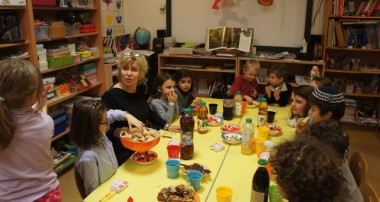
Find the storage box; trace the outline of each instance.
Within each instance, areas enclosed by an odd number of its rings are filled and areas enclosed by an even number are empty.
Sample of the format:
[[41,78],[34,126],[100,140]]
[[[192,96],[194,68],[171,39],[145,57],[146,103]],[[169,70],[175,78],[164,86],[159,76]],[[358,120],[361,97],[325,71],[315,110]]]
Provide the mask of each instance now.
[[66,36],[66,28],[64,24],[63,23],[62,21],[62,25],[57,25],[49,26],[49,37],[52,38],[62,38]]
[[32,0],[32,5],[35,6],[57,6],[56,1],[57,0]]
[[0,4],[2,6],[25,6],[26,4],[26,0],[8,0],[6,1],[1,1]]
[[91,83],[89,84],[95,84],[97,81],[97,75],[95,72],[94,74],[88,75],[86,76],[87,80]]
[[80,71],[83,72],[83,73],[85,76],[90,75],[96,73],[96,64],[94,63],[87,63],[89,64],[85,64],[80,67]]
[[36,39],[39,40],[47,39],[49,34],[48,25],[46,24],[41,24],[39,25],[35,25],[35,29]]
[[49,58],[47,59],[48,65],[49,68],[60,67],[60,66],[72,64],[74,60],[72,55],[69,55],[65,56],[57,58]]
[[67,127],[66,118],[65,108],[61,107],[62,108],[59,108],[55,111],[48,114],[52,117],[52,118],[54,122],[54,136],[58,135],[65,131]]

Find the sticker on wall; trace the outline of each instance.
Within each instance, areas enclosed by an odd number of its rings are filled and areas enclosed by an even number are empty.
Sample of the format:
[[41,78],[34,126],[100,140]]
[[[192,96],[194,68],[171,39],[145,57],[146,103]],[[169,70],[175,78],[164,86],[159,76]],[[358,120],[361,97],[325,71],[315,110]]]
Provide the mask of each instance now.
[[124,24],[123,21],[123,13],[122,12],[119,12],[115,13],[115,26],[122,26]]
[[102,2],[101,9],[102,7],[102,11],[114,11],[115,9],[115,5],[114,0],[103,0]]
[[115,27],[114,32],[115,30],[115,36],[120,36],[125,34],[125,30],[124,26],[117,26],[119,27]]
[[110,37],[115,36],[114,33],[115,33],[114,31],[114,27],[106,27],[108,28],[103,28],[102,31],[102,36],[105,37]]
[[102,21],[103,27],[113,27],[114,25],[114,17],[115,13],[113,12],[102,12],[103,16],[102,14]]
[[121,0],[116,0],[115,5],[115,11],[123,11],[123,1]]

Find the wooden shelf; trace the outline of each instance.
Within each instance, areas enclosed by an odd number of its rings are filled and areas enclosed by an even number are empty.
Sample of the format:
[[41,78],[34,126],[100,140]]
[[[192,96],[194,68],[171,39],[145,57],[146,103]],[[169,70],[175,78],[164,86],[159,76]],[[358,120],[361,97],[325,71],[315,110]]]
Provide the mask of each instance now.
[[0,10],[22,10],[26,9],[26,6],[0,6]]
[[45,70],[41,71],[42,74],[50,73],[51,72],[58,71],[64,69],[69,68],[82,64],[87,63],[93,61],[95,61],[99,59],[99,57],[93,57],[88,59],[87,59],[83,61],[77,63],[73,63],[68,65],[60,66],[61,67],[52,68]]
[[0,44],[0,48],[16,47],[17,46],[29,45],[29,42],[27,41],[23,41],[23,42],[7,43]]
[[87,33],[83,33],[71,35],[63,37],[57,38],[50,38],[38,40],[37,39],[37,43],[41,43],[45,42],[61,40],[76,38],[87,37],[92,36],[94,36],[98,35],[98,32],[91,32]]
[[[230,70],[214,69],[208,69],[206,68],[202,69],[190,68],[186,68],[194,72],[211,72],[209,73],[213,72],[226,73],[235,73],[235,70]],[[161,70],[178,70],[181,68],[174,67],[167,67],[163,66],[162,68],[161,66]],[[180,67],[182,68],[184,67]]]
[[326,51],[332,51],[330,50],[339,51],[346,51],[361,52],[380,52],[380,49],[368,49],[352,48],[343,48],[333,47],[331,48],[326,48]]
[[69,94],[56,97],[52,98],[53,99],[48,100],[47,106],[50,107],[58,104],[62,102],[70,99],[80,94],[97,87],[101,85],[103,83],[98,82],[94,84],[83,90],[79,92],[73,93],[69,93]]
[[51,141],[53,142],[54,141],[66,135],[70,132],[70,128],[68,126],[65,131],[53,137]]
[[346,70],[339,70],[327,68],[326,67],[325,72],[334,73],[349,74],[380,74],[380,69],[379,71],[373,70],[375,71],[362,71],[358,70],[360,71]]
[[368,94],[360,93],[362,94],[354,93],[341,93],[345,96],[356,97],[367,97],[376,98],[380,98],[380,94]]
[[70,158],[62,163],[56,167],[54,168],[54,172],[58,173],[56,174],[58,175],[62,174],[64,171],[72,165],[74,165],[75,162],[77,158],[77,156],[73,155],[71,155]]
[[342,16],[328,15],[328,18],[344,19],[351,19],[366,20],[380,20],[380,16]]
[[[33,10],[45,10],[62,11],[66,11],[70,9],[67,7],[51,7],[37,6],[33,6]],[[80,7],[73,7],[72,10],[85,11],[94,11],[99,10],[95,7],[82,7],[84,8]]]
[[300,60],[294,59],[290,60],[286,59],[274,60],[269,59],[253,58],[240,57],[239,60],[249,60],[254,59],[260,62],[275,63],[292,64],[309,65],[323,65],[326,64],[322,61],[314,61]]

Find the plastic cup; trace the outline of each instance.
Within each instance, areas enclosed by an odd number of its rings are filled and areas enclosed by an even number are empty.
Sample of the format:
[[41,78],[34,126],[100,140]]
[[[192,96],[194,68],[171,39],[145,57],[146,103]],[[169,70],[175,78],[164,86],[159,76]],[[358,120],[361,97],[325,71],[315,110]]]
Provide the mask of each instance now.
[[277,185],[271,185],[269,189],[269,201],[272,202],[282,202],[282,197],[278,190],[278,189]]
[[210,103],[212,104],[209,104],[209,108],[210,112],[211,115],[215,115],[216,114],[218,105],[214,103]]
[[233,190],[229,187],[225,186],[221,186],[216,189],[217,202],[231,202],[232,200]]
[[254,150],[257,154],[258,153],[264,150],[264,145],[265,139],[261,137],[255,137],[254,140]]
[[172,179],[177,177],[178,176],[180,161],[171,159],[170,159],[166,161],[167,175],[169,178],[173,178]]
[[274,111],[268,111],[267,120],[268,123],[273,123],[275,118],[276,112]]
[[246,101],[242,102],[242,114],[245,114],[246,112],[247,107],[248,103],[249,102]]
[[258,136],[265,139],[265,141],[268,137],[269,131],[270,130],[269,127],[264,126],[260,126],[259,128],[258,126]]
[[168,156],[170,158],[179,158],[180,148],[180,146],[178,145],[169,145],[167,146]]
[[185,175],[187,175],[187,179],[189,180],[191,186],[193,186],[194,190],[197,191],[200,189],[200,185],[203,175],[200,171],[190,171]]

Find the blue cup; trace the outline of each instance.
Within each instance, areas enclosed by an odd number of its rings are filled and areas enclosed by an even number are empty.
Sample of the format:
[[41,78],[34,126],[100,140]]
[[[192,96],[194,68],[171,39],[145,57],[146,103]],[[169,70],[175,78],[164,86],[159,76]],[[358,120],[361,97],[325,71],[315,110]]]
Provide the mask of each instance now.
[[192,187],[193,185],[194,190],[197,191],[200,189],[200,185],[203,175],[200,171],[197,171],[193,170],[195,171],[190,171],[186,174],[189,181],[191,185]]
[[170,159],[166,161],[167,174],[169,178],[176,178],[178,176],[180,161],[171,159]]

